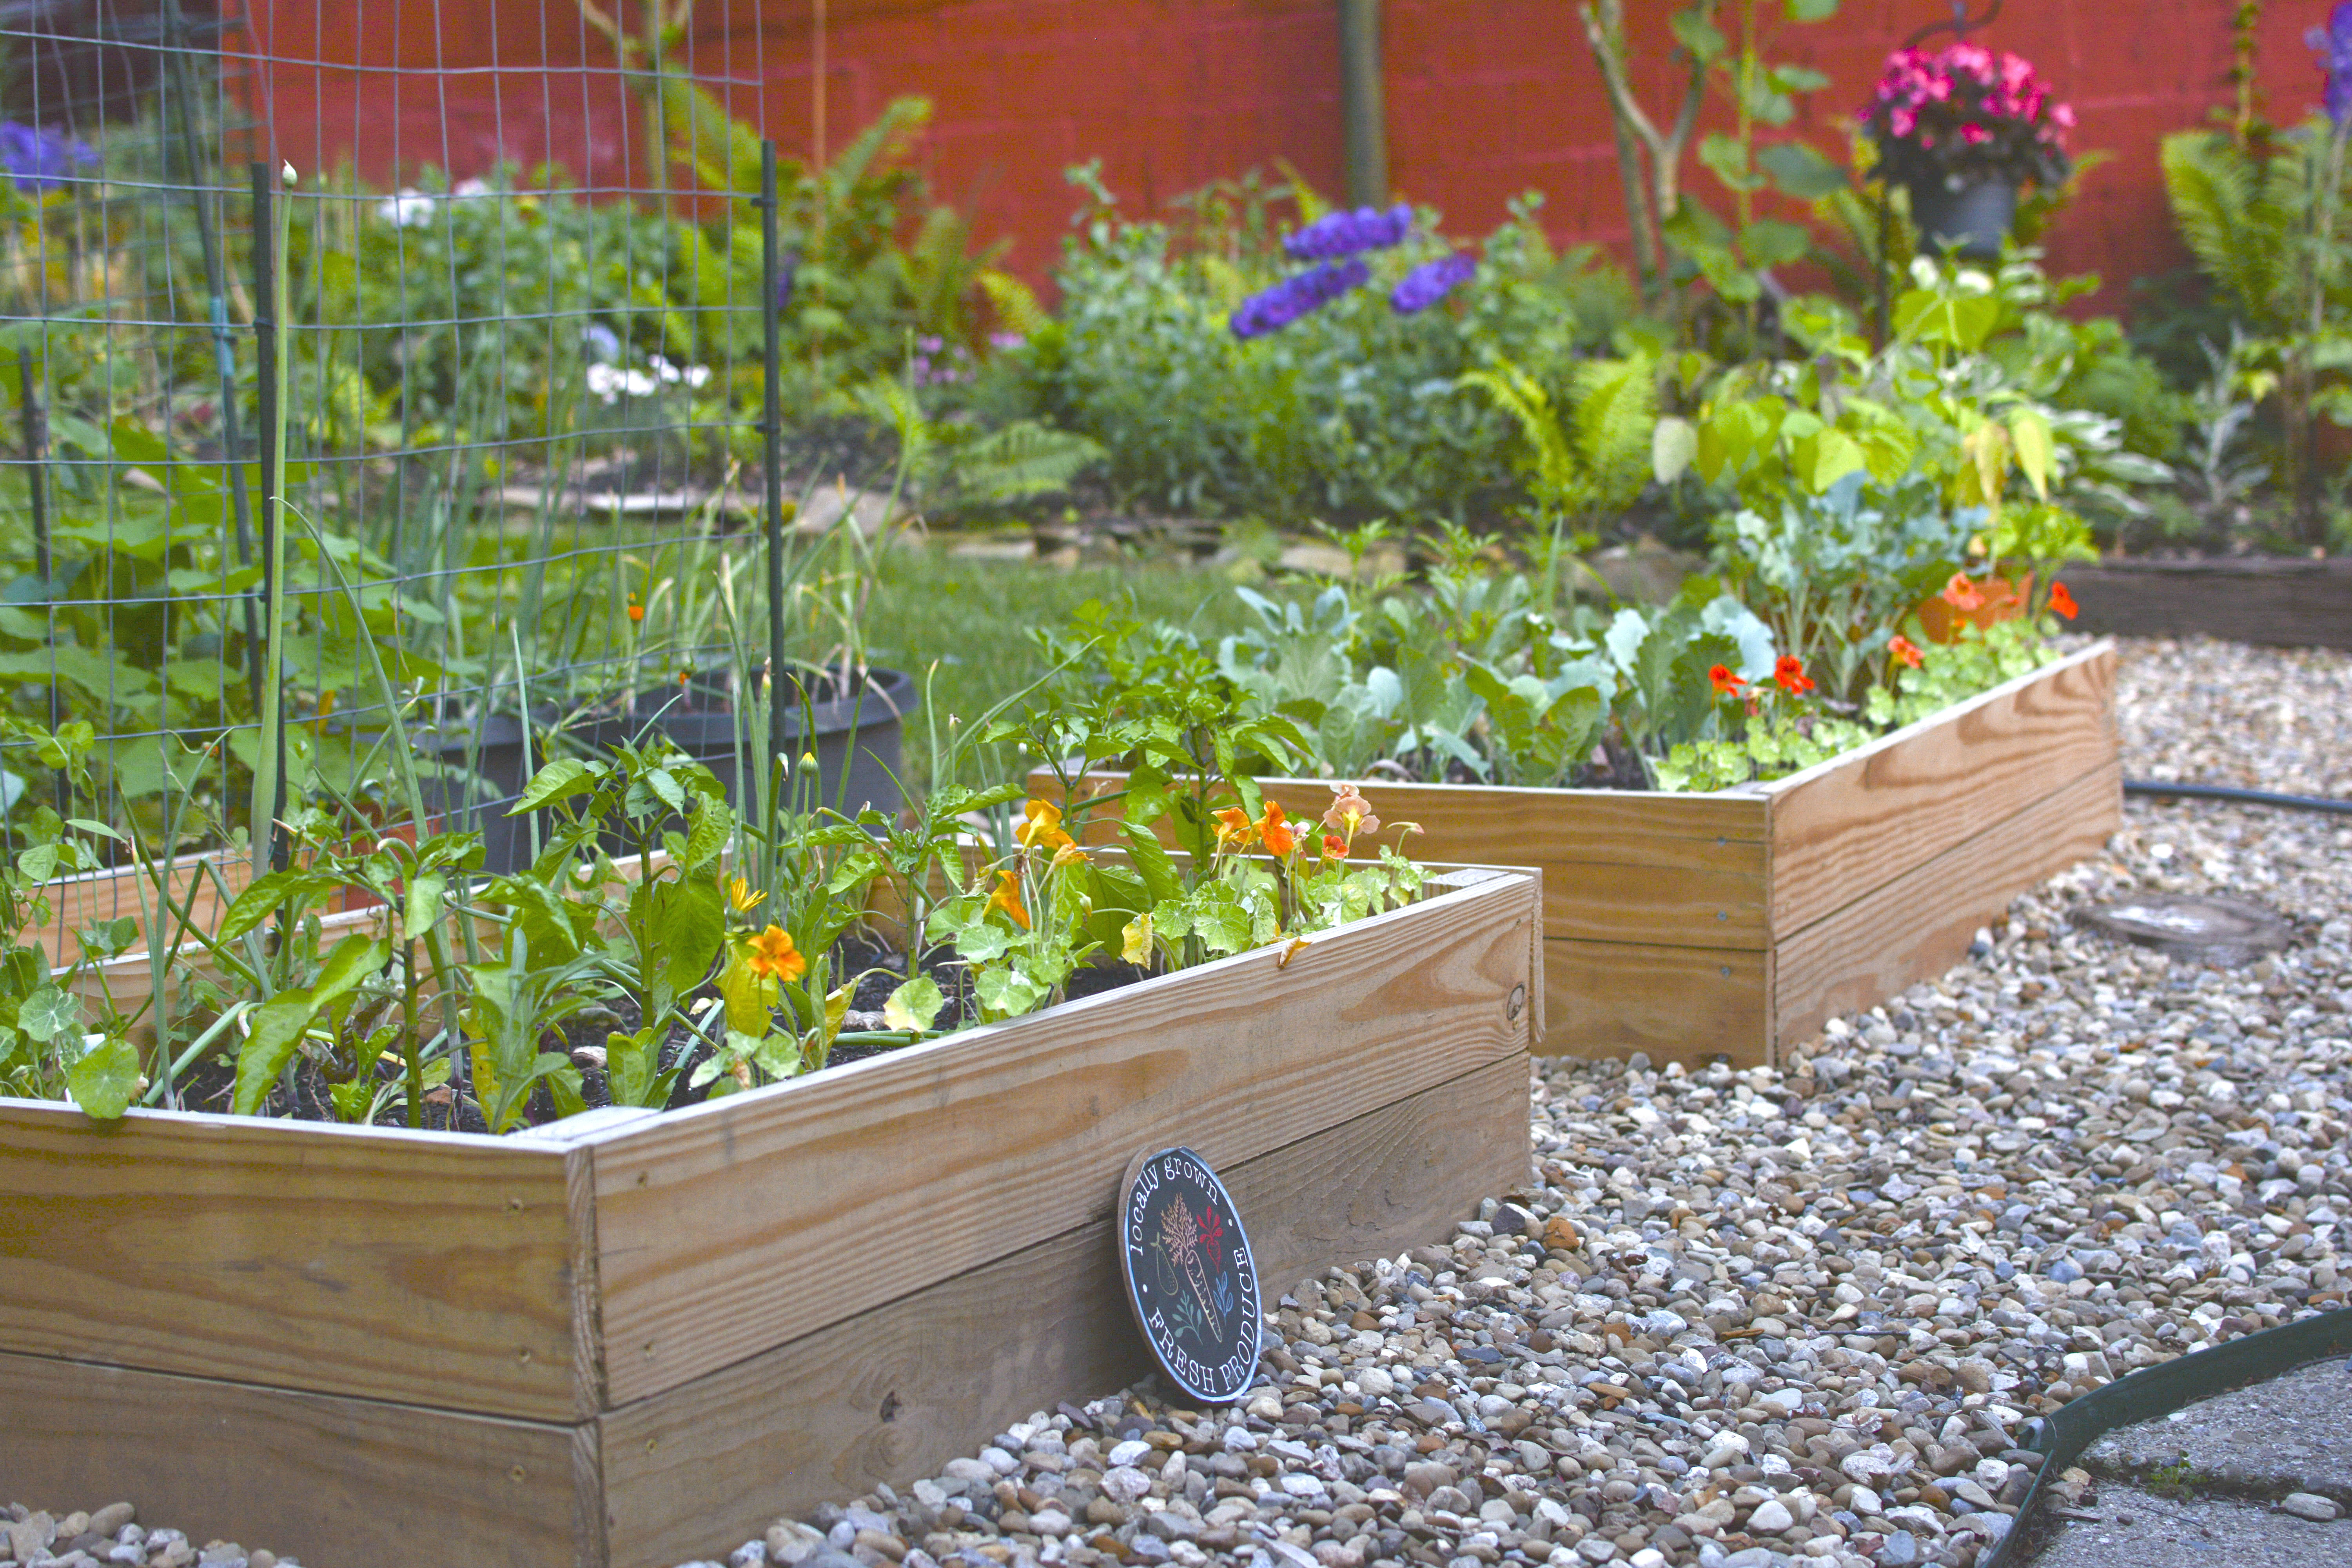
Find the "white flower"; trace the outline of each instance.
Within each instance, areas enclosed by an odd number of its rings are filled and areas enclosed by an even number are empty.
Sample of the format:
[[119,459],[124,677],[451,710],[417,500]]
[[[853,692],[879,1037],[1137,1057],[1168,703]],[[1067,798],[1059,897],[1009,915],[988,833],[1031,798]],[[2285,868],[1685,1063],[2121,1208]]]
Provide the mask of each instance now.
[[468,199],[490,195],[490,188],[486,182],[478,178],[470,178],[460,182],[453,188],[452,196],[460,199]]
[[595,363],[587,367],[584,379],[588,391],[606,405],[614,405],[623,395],[634,399],[650,396],[656,390],[657,383],[644,372]]
[[699,388],[709,381],[711,374],[709,367],[698,364],[687,366],[684,373],[685,384],[690,388]]
[[435,198],[412,187],[403,187],[396,195],[385,199],[377,205],[376,211],[381,219],[402,227],[423,226],[431,223],[435,208]]

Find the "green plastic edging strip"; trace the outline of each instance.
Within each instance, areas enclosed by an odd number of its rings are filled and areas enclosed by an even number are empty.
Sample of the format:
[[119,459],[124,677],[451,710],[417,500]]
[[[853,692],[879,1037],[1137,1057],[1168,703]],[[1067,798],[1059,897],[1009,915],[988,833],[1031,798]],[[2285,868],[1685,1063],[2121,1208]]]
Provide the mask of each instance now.
[[2333,1309],[2135,1372],[2073,1400],[2042,1418],[2030,1447],[2044,1458],[2010,1529],[1979,1568],[2008,1568],[2048,1482],[2108,1431],[2161,1416],[2221,1393],[2274,1377],[2311,1362],[2352,1354],[2352,1309]]

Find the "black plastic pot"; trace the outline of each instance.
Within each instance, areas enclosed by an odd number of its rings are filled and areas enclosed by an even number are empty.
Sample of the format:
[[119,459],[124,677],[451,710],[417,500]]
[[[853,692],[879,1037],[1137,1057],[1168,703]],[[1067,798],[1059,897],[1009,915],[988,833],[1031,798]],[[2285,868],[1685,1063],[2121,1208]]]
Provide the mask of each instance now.
[[426,809],[440,817],[444,831],[473,831],[482,835],[485,851],[484,872],[492,875],[509,873],[529,866],[533,852],[532,816],[508,816],[543,756],[543,745],[532,747],[520,718],[498,714],[484,721],[471,732],[424,730],[412,738],[417,751],[439,764],[441,773],[422,782]]
[[[904,803],[898,780],[902,771],[903,721],[919,710],[920,694],[913,677],[904,672],[877,668],[854,690],[840,692],[830,676],[803,676],[805,700],[793,702],[780,747],[794,763],[812,751],[817,760],[812,806],[835,806],[853,816],[867,807],[894,817]],[[707,669],[678,687],[675,700],[667,692],[650,692],[638,697],[627,720],[604,719],[578,732],[592,748],[606,749],[655,730],[718,776],[730,803],[743,809],[752,797],[739,775],[738,756],[750,754],[751,736],[741,721],[727,672]]]
[[1964,260],[1997,261],[2014,219],[2018,196],[2015,182],[1989,177],[1954,186],[1948,178],[1942,180],[1922,180],[1908,185],[1911,210],[1924,249],[1944,250]]

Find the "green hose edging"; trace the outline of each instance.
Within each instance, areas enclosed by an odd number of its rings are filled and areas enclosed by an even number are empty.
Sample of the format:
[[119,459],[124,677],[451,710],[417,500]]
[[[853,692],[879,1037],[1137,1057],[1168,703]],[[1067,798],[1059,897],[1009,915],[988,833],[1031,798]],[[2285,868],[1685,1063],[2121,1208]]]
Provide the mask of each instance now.
[[2106,1432],[2163,1415],[2218,1394],[2277,1376],[2307,1363],[2352,1353],[2352,1310],[2332,1309],[2304,1319],[2257,1331],[2129,1374],[2069,1402],[2042,1418],[2029,1447],[2044,1457],[2008,1531],[1979,1568],[2008,1568],[2025,1533],[2025,1527],[2048,1483]]

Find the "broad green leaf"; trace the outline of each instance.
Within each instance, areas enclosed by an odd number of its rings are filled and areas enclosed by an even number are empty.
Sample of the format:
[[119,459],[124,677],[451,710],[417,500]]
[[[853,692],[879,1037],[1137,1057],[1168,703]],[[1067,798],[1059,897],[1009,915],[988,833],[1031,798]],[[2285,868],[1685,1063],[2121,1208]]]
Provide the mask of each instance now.
[[419,875],[413,879],[406,889],[401,934],[404,940],[417,940],[439,921],[447,883],[446,876],[436,873]]
[[545,764],[530,782],[508,815],[520,816],[539,808],[553,801],[593,790],[604,771],[604,765],[574,758],[559,758]]
[[1737,190],[1756,188],[1758,182],[1750,166],[1747,144],[1733,137],[1720,132],[1709,134],[1702,139],[1696,153],[1699,162],[1728,187]]
[[1004,968],[992,968],[982,972],[975,983],[975,993],[983,1008],[1001,1018],[1013,1016],[1031,1011],[1043,997],[1044,992],[1032,981],[1016,971]]
[[723,850],[733,826],[733,815],[722,801],[705,796],[695,813],[680,870],[690,876],[709,864]]
[[682,815],[686,810],[686,794],[682,784],[669,769],[664,767],[654,769],[644,776],[643,784],[674,811]]
[[752,1037],[765,1036],[772,1025],[773,1010],[781,996],[781,984],[774,977],[757,973],[738,955],[720,974],[719,984],[730,1029]]
[[1759,151],[1755,161],[1780,191],[1798,201],[1817,201],[1848,186],[1846,174],[1808,143],[1791,141],[1773,143]]
[[47,1042],[61,1034],[79,1033],[81,1022],[79,999],[52,984],[44,984],[18,1004],[17,1026],[35,1041]]
[[1800,225],[1774,219],[1764,219],[1750,224],[1740,234],[1740,248],[1749,266],[1766,268],[1791,264],[1803,258],[1811,249],[1811,235]]
[[[614,1105],[657,1108],[667,1100],[667,1075],[657,1071],[661,1031],[647,1027],[628,1035],[610,1033],[606,1045],[606,1074],[610,1100]],[[768,1022],[763,1014],[758,1026],[763,1034]]]
[[1834,428],[1824,428],[1794,443],[1791,455],[1797,477],[1813,495],[1822,495],[1845,475],[1865,470],[1866,464],[1862,447],[1843,432]]
[[652,893],[653,930],[656,951],[646,955],[648,963],[664,963],[672,991],[681,995],[701,984],[725,935],[725,912],[722,896],[714,883],[699,879],[693,881],[656,883]]
[[1182,895],[1182,880],[1165,847],[1150,829],[1127,820],[1120,823],[1131,861],[1154,903],[1169,901]]
[[886,1001],[883,1012],[886,1027],[896,1030],[921,1031],[929,1029],[945,1003],[945,996],[934,980],[928,975],[917,975],[896,988]]
[[230,942],[257,929],[282,905],[303,902],[332,889],[332,879],[308,870],[289,870],[268,873],[253,880],[225,913],[215,933],[216,941]]
[[343,939],[327,957],[318,979],[310,987],[289,990],[254,1011],[250,1017],[250,1032],[238,1052],[232,1109],[240,1115],[258,1114],[278,1078],[293,1055],[304,1033],[320,1011],[382,969],[391,957],[390,941],[355,934]]
[[85,1114],[99,1120],[117,1120],[122,1116],[139,1091],[140,1055],[128,1040],[111,1036],[81,1057],[67,1072],[67,1089]]
[[1728,46],[1724,34],[1708,21],[1704,11],[1696,6],[1677,11],[1670,21],[1670,26],[1677,40],[1692,57],[1703,63],[1711,63],[1723,56]]
[[1811,23],[1825,20],[1834,16],[1838,8],[1839,0],[1786,0],[1786,10],[1790,21],[1799,23]]
[[20,872],[29,882],[47,882],[57,874],[59,854],[58,847],[52,843],[34,845],[21,851],[17,858],[17,866]]

